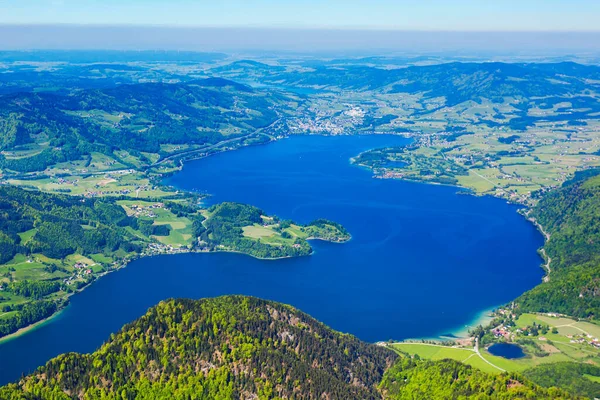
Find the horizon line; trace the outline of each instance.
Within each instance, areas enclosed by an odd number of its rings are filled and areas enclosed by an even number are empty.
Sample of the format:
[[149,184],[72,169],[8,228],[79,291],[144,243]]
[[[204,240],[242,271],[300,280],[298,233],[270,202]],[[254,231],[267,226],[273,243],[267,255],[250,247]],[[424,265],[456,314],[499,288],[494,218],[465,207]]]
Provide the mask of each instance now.
[[301,31],[349,31],[358,32],[362,31],[375,32],[418,33],[490,33],[511,34],[536,33],[557,34],[561,33],[588,34],[600,33],[600,29],[592,30],[540,30],[534,29],[528,30],[524,29],[512,30],[486,30],[476,29],[470,30],[434,29],[426,28],[420,29],[412,28],[408,29],[399,27],[387,26],[383,27],[369,26],[320,26],[314,25],[300,26],[276,25],[278,26],[248,25],[199,25],[177,24],[141,24],[133,23],[129,24],[109,23],[38,23],[34,22],[30,23],[16,22],[17,23],[0,22],[0,27],[61,27],[84,28],[150,28],[173,29],[194,29],[253,30]]

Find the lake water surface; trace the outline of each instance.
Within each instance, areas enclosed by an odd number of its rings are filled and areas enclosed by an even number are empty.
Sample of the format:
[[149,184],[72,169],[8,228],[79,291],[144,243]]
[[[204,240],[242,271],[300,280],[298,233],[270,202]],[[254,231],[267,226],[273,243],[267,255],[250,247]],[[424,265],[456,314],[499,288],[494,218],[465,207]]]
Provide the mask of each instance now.
[[508,359],[516,359],[525,357],[525,353],[521,347],[515,344],[507,343],[496,343],[489,347],[488,350],[490,354]]
[[104,277],[80,294],[72,297],[70,306],[58,317],[34,331],[0,345],[0,384],[16,379],[57,355],[69,351],[92,352],[124,324],[135,319],[160,300],[172,297],[200,298],[230,294],[246,294],[292,304],[334,328],[368,341],[438,336],[460,330],[482,311],[509,301],[540,282],[542,271],[536,249],[543,244],[542,237],[532,225],[516,213],[517,208],[499,199],[457,194],[458,188],[387,180],[373,179],[370,171],[351,165],[349,159],[366,149],[408,143],[404,138],[388,136],[344,136],[338,137],[300,136],[261,146],[247,148],[188,163],[183,170],[167,181],[180,188],[212,193],[209,202],[236,201],[256,205],[269,213],[303,222],[318,218],[327,218],[342,223],[354,237],[346,244],[312,242],[316,254],[309,257],[266,262],[238,254],[188,254],[139,259],[122,270]]

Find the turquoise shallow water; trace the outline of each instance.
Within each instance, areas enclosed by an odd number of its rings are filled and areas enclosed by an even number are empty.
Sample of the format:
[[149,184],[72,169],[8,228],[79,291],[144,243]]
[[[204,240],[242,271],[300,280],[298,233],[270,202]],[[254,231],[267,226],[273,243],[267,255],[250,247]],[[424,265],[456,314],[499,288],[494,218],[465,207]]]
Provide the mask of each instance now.
[[348,159],[367,149],[406,143],[405,138],[385,136],[344,136],[340,137],[300,136],[263,146],[247,148],[188,163],[181,172],[167,180],[177,187],[214,194],[207,202],[236,201],[257,205],[269,213],[304,222],[323,217],[343,223],[354,236],[346,245],[314,241],[315,254],[309,257],[265,262],[238,254],[189,254],[139,259],[127,268],[104,277],[82,293],[72,297],[71,304],[60,316],[31,333],[0,345],[0,384],[14,380],[57,355],[68,351],[91,352],[124,324],[142,315],[147,308],[166,298],[175,297],[201,298],[229,294],[247,294],[292,304],[338,330],[354,334],[367,341],[437,336],[458,330],[468,324],[483,310],[509,301],[540,282],[542,271],[536,249],[544,243],[538,231],[516,212],[517,208],[495,198],[460,195],[457,188],[372,178],[370,171],[351,165]]

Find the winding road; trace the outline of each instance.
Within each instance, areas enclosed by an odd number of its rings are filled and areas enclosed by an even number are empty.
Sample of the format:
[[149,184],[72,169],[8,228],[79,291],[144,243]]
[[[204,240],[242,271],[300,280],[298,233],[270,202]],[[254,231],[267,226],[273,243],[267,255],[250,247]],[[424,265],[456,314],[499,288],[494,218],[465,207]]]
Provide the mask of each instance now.
[[449,348],[468,351],[472,351],[474,353],[460,362],[464,362],[468,360],[472,357],[477,355],[479,357],[486,363],[502,372],[506,372],[506,370],[494,364],[485,358],[484,358],[479,349],[479,338],[476,338],[474,347],[472,349],[455,346],[446,346],[434,344],[426,343],[397,342],[390,344],[383,342],[378,343],[378,345],[386,347],[390,347],[392,345],[411,345],[430,346],[444,348]]

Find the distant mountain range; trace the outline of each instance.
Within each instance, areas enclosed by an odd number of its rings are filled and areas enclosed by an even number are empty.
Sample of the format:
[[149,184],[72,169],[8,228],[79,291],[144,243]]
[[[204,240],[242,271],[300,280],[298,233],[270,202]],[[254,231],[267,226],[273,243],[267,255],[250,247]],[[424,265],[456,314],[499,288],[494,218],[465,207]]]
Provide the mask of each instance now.
[[161,153],[161,144],[210,144],[218,142],[229,136],[234,137],[253,132],[276,121],[279,113],[288,109],[286,97],[280,94],[254,90],[246,86],[224,79],[211,78],[178,84],[152,83],[119,86],[97,90],[75,91],[66,95],[50,93],[16,93],[0,97],[0,150],[11,150],[19,146],[34,144],[39,151],[32,153],[29,157],[12,159],[0,155],[0,165],[7,169],[22,172],[44,170],[47,166],[60,162],[78,159],[93,151],[111,155],[116,150],[125,150],[138,156],[140,152]]

